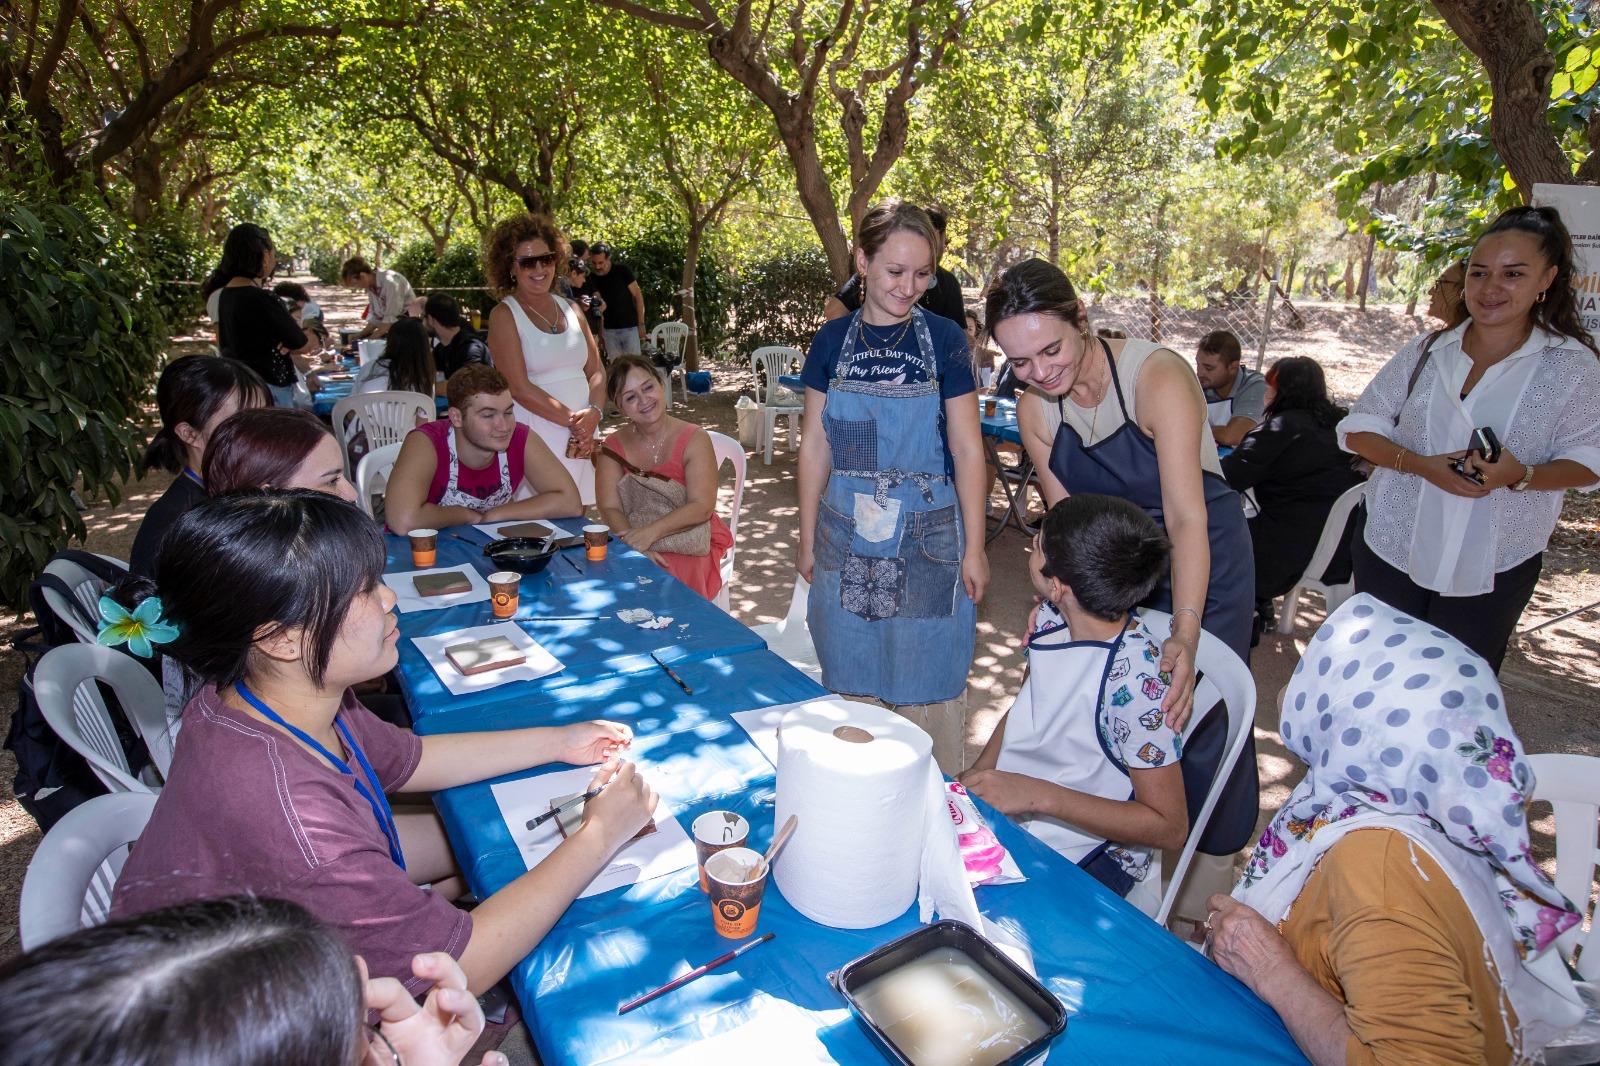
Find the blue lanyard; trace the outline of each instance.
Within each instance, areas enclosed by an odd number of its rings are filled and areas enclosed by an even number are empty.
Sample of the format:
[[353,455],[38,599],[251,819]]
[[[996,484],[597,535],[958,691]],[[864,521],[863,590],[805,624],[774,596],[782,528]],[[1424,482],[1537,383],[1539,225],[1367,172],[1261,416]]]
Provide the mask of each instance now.
[[204,484],[202,478],[191,468],[184,466],[181,474],[198,486],[204,488]]
[[406,869],[398,833],[390,805],[372,766],[342,720],[335,716],[334,723],[345,743],[353,753],[366,778],[365,785],[345,761],[327,750],[320,742],[284,719],[256,697],[242,681],[237,681],[234,687],[237,694],[269,720],[286,730],[326,759],[342,774],[351,776],[356,789],[368,803],[387,840],[391,858],[402,870]]

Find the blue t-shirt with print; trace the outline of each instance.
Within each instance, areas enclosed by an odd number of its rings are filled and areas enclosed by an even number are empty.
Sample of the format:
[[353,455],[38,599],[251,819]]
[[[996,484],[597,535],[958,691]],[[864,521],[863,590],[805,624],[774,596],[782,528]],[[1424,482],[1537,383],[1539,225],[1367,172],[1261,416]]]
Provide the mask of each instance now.
[[[852,378],[873,383],[914,382],[925,380],[926,375],[918,357],[918,344],[914,324],[907,328],[893,347],[868,348],[869,341],[892,337],[901,330],[900,324],[886,328],[862,324],[857,330],[855,358],[850,369]],[[941,398],[946,400],[976,392],[976,386],[966,336],[962,329],[947,319],[926,312],[923,317],[932,341],[939,373]],[[815,335],[804,364],[801,376],[804,386],[825,393],[835,374],[846,332],[853,316],[845,316],[828,322]]]

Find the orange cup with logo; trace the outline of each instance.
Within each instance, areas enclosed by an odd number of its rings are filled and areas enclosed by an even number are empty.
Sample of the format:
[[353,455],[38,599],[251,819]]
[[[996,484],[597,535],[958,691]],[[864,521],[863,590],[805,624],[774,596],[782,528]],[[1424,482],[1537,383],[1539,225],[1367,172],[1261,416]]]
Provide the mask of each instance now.
[[770,873],[763,855],[749,848],[739,847],[716,852],[706,861],[705,870],[715,932],[726,938],[737,939],[749,936],[756,928],[762,897]]
[[501,571],[490,574],[487,579],[490,587],[493,617],[505,619],[513,617],[518,609],[519,602],[520,574],[509,571]]
[[589,524],[584,526],[582,530],[586,548],[586,556],[589,561],[598,562],[606,559],[610,532],[609,526],[604,524]]
[[409,536],[413,564],[417,569],[435,566],[438,530],[423,528],[410,531]]

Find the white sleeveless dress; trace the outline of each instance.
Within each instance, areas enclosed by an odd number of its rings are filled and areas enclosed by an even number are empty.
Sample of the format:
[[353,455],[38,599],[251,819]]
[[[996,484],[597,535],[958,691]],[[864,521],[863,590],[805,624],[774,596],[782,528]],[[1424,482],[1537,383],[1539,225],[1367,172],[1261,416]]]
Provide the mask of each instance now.
[[[589,406],[589,384],[584,372],[587,356],[587,347],[581,325],[572,304],[559,296],[552,296],[565,318],[566,326],[562,333],[552,334],[535,324],[511,295],[501,301],[509,308],[517,329],[528,380],[574,411]],[[573,459],[565,457],[570,428],[544,418],[518,404],[515,409],[516,420],[529,426],[564,464],[575,481],[583,504],[588,507],[595,503],[594,466],[588,458]]]

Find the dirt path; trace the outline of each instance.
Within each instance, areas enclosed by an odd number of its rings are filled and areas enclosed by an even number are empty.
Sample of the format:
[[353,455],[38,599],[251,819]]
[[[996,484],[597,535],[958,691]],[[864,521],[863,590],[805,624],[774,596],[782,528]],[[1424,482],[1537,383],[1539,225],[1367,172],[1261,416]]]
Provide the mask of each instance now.
[[[1600,611],[1588,611],[1539,632],[1526,646],[1512,649],[1502,676],[1512,720],[1530,751],[1567,751],[1600,756],[1600,721],[1590,712],[1600,674]],[[783,435],[772,466],[752,455],[738,530],[736,578],[730,595],[734,614],[748,624],[777,620],[785,614],[793,585],[796,522],[795,457]],[[1009,530],[989,546],[993,584],[979,609],[977,647],[969,684],[969,751],[976,755],[1020,683],[1022,631],[1032,596],[1026,568],[1027,539]],[[1415,320],[1379,307],[1363,319],[1352,310],[1318,307],[1308,310],[1308,328],[1273,348],[1270,358],[1293,354],[1315,355],[1327,364],[1335,388],[1347,401],[1398,345],[1419,330]],[[1258,688],[1256,736],[1260,758],[1263,816],[1276,810],[1300,775],[1301,765],[1289,758],[1277,735],[1276,697],[1321,617],[1321,610],[1305,610],[1293,636],[1267,635],[1251,661]],[[1587,498],[1576,498],[1566,512],[1537,591],[1522,626],[1600,599],[1595,533],[1598,508]],[[9,786],[14,770],[9,754],[0,753],[0,959],[15,951],[15,913],[22,875],[39,837],[35,825],[10,798]],[[87,515],[90,549],[125,558],[141,514],[169,483],[166,475],[155,475],[129,485],[125,500],[115,508],[100,501]],[[706,427],[736,434],[734,403],[750,386],[748,367],[714,364],[714,392],[679,405],[676,412]],[[354,293],[310,283],[334,328],[354,321],[363,302]],[[0,730],[10,716],[21,657],[0,650]],[[16,631],[18,621],[0,622],[0,642]],[[1548,834],[1548,818],[1534,825]]]

